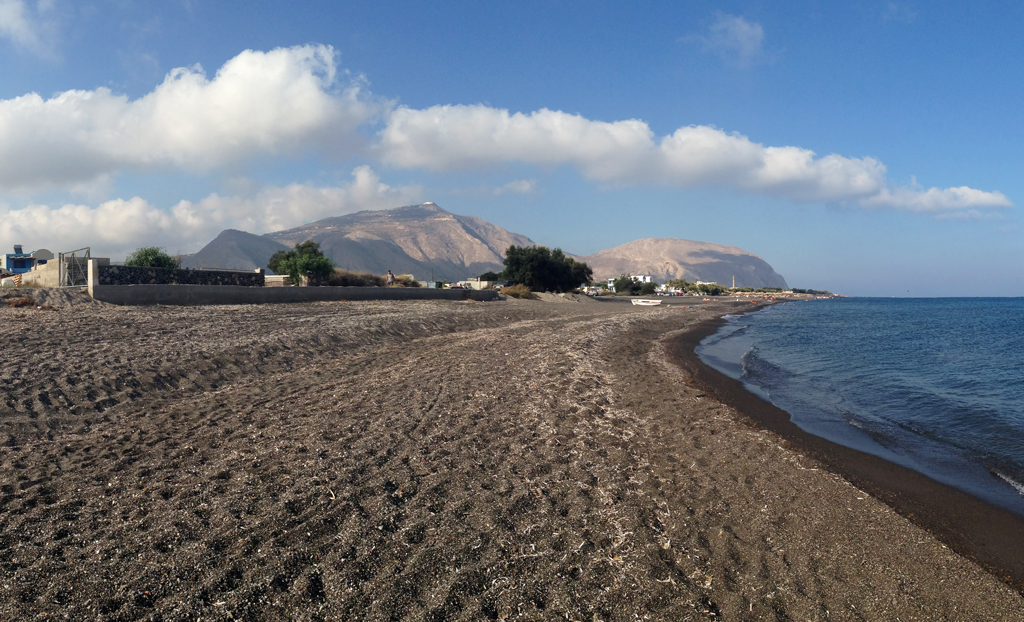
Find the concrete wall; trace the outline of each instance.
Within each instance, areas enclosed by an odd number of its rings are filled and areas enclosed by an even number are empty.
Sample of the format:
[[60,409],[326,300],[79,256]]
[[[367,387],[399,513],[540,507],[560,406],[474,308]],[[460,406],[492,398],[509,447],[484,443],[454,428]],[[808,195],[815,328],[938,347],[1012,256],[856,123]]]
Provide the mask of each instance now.
[[22,275],[22,284],[51,288],[56,288],[60,286],[60,265],[58,260],[47,261],[48,263],[36,266],[30,271]]
[[497,300],[499,295],[495,291],[443,290],[420,288],[336,287],[248,287],[224,285],[133,285],[121,286],[96,284],[90,279],[90,295],[97,300],[119,305],[203,305],[222,304],[226,305],[282,303],[325,301],[406,300],[476,300],[480,301]]

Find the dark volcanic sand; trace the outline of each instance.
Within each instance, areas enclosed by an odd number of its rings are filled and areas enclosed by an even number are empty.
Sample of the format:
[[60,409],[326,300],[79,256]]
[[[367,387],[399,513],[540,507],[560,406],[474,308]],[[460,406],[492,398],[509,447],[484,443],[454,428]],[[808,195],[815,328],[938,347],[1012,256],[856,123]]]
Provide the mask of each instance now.
[[670,358],[670,338],[737,307],[722,303],[659,310],[612,303],[559,304],[511,300],[493,303],[399,302],[184,308],[123,308],[100,305],[0,309],[0,382],[0,619],[322,620],[676,620],[716,618],[732,620],[1012,620],[1024,617],[1022,596],[883,504],[714,399]]
[[757,425],[778,434],[793,447],[825,463],[828,467],[887,503],[899,512],[938,536],[957,551],[975,560],[1018,590],[1024,589],[1024,517],[987,503],[962,491],[935,481],[919,473],[869,454],[833,443],[804,431],[790,421],[788,413],[746,391],[741,382],[727,377],[701,363],[694,351],[703,337],[712,334],[722,321],[708,323],[673,340],[672,349],[673,359],[690,373],[690,377],[717,399],[735,408]]

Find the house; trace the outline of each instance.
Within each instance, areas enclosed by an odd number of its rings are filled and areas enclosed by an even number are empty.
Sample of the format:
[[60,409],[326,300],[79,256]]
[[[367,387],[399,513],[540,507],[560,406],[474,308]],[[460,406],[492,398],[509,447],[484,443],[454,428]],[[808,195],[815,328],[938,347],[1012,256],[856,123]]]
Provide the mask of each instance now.
[[[641,283],[653,283],[654,281],[653,276],[649,275],[628,275],[634,282]],[[607,287],[610,291],[615,292],[614,282],[617,278],[608,278],[607,281]]]
[[492,281],[482,280],[478,277],[470,277],[470,278],[457,282],[457,286],[475,290],[488,290],[493,288],[499,281]]
[[44,265],[55,257],[53,253],[45,249],[40,249],[30,253],[24,253],[22,245],[14,245],[14,252],[0,256],[0,268],[4,271],[16,274],[22,274],[28,272],[38,265]]

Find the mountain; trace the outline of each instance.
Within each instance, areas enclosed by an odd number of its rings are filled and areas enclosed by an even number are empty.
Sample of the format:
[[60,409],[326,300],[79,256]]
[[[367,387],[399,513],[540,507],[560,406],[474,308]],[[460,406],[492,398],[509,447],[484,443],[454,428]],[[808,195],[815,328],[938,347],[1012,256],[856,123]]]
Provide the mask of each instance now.
[[[455,280],[503,269],[502,255],[509,245],[532,246],[537,245],[525,236],[511,232],[476,217],[455,215],[430,202],[387,210],[366,211],[324,219],[295,228],[260,236],[236,230],[226,230],[196,254],[183,258],[183,266],[237,269],[265,268],[272,253],[308,240],[318,242],[322,250],[341,269],[382,274],[389,270],[397,274],[412,274],[419,279]],[[730,286],[734,275],[738,286],[761,286],[786,287],[786,281],[760,258],[735,247],[677,239],[650,239],[635,241],[590,255],[576,258],[590,264],[598,280],[625,274],[650,274],[660,282],[676,278],[717,282]]]
[[195,254],[182,257],[182,268],[213,268],[251,270],[261,267],[265,268],[271,255],[279,250],[288,250],[287,246],[268,238],[237,230],[229,229],[220,233],[216,238]]
[[341,269],[382,274],[389,270],[397,274],[411,274],[420,279],[455,280],[503,269],[502,254],[510,245],[533,246],[534,242],[525,236],[511,232],[473,216],[453,215],[432,202],[388,210],[364,211],[343,216],[327,218],[292,229],[259,236],[235,230],[226,230],[196,254],[182,259],[185,267],[212,267],[234,269],[252,269],[266,266],[270,256],[278,250],[287,249],[307,240],[318,242],[322,251]]
[[319,243],[322,251],[342,269],[381,274],[389,270],[397,274],[412,274],[420,279],[455,280],[503,269],[502,254],[510,245],[536,245],[530,238],[506,230],[476,217],[455,215],[430,202],[388,210],[365,211],[321,220],[289,230],[267,234],[266,237],[290,247],[309,239]]
[[691,281],[709,281],[730,287],[734,276],[736,286],[788,288],[784,278],[775,272],[769,264],[759,257],[738,248],[710,243],[668,238],[645,238],[628,243],[587,256],[578,257],[593,269],[596,281],[616,277],[622,274],[642,275],[649,274],[660,282],[681,278]]

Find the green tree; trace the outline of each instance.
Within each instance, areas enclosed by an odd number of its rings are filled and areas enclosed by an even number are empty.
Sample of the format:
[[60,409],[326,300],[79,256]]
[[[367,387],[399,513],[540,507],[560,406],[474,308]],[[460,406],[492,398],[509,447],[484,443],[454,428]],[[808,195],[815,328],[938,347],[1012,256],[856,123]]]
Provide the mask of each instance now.
[[326,279],[331,276],[334,270],[333,262],[320,251],[319,243],[308,240],[295,246],[293,250],[283,251],[278,251],[272,255],[268,263],[268,268],[278,274],[288,274],[294,284],[299,284],[303,276],[313,279]]
[[144,247],[138,249],[129,255],[125,261],[125,266],[140,267],[147,267],[173,269],[180,267],[180,261],[166,253],[163,249],[156,247]]
[[647,296],[654,294],[657,289],[657,284],[653,282],[645,282],[640,284],[639,294]]
[[621,275],[613,281],[613,287],[616,294],[621,295],[636,295],[639,291],[640,285],[629,275],[624,274]]
[[520,247],[513,245],[506,250],[504,262],[505,268],[501,276],[505,279],[522,284],[535,291],[549,290],[559,292],[571,291],[592,280],[593,271],[587,264],[566,256],[561,249],[550,250],[544,247]]
[[501,280],[501,274],[491,271],[489,271],[482,274],[477,277],[482,281],[496,281]]

